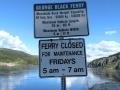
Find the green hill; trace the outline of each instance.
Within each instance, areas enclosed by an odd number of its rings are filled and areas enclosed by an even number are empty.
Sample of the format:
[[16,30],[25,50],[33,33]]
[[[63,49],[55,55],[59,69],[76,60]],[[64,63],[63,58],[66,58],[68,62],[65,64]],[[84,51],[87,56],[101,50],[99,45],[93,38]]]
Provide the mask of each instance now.
[[21,51],[13,50],[5,48],[0,48],[0,62],[8,63],[12,63],[23,64],[38,64],[38,57],[36,55],[32,55],[25,53]]
[[87,65],[89,68],[110,68],[120,70],[120,51],[119,53],[112,55],[108,56],[110,57],[105,57],[94,60]]

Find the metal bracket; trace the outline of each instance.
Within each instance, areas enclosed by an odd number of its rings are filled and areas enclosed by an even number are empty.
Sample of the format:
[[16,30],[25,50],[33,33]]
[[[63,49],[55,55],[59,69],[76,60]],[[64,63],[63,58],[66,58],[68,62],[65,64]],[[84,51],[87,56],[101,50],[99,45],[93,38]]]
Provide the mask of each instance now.
[[59,37],[60,40],[63,40],[65,38],[63,37]]
[[50,39],[50,40],[52,44],[53,39]]
[[69,42],[71,42],[71,38],[69,38]]

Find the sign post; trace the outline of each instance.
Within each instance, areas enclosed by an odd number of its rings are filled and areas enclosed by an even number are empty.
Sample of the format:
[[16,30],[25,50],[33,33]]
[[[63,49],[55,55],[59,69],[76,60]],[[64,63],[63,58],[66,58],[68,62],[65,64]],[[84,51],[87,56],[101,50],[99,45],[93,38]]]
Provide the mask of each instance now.
[[61,77],[61,90],[66,90],[66,78],[65,77]]
[[83,36],[88,36],[89,34],[88,20],[87,11],[87,5],[85,1],[82,1],[80,2],[59,3],[52,3],[38,4],[34,4],[34,37],[37,38],[58,38],[59,36],[59,39],[41,40],[39,40],[39,75],[41,78],[52,77],[60,77],[61,79],[61,88],[62,90],[66,90],[66,77],[85,76],[87,76],[87,70],[86,57],[85,42],[83,38],[69,39],[64,39],[64,37]]
[[64,77],[68,76],[67,77],[84,76],[88,75],[87,74],[86,56],[85,48],[85,44],[84,39],[81,38],[77,39],[63,39],[63,37],[59,38],[61,39],[47,40],[40,40],[39,43],[39,63],[40,61],[39,68],[39,76],[43,78],[48,77],[61,77],[61,86],[62,90],[66,90],[66,78]]
[[[66,77],[61,77],[61,90],[66,90]],[[65,38],[63,37],[58,38],[61,39],[61,40]]]

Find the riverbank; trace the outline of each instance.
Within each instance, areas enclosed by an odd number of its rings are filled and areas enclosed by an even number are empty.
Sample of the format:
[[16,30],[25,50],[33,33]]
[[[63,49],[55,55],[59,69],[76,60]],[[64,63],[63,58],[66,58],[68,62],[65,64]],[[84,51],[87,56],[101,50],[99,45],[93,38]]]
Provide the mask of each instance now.
[[120,82],[108,82],[100,84],[95,84],[94,86],[89,89],[90,90],[120,90]]
[[15,66],[19,64],[14,63],[6,63],[0,62],[0,67],[1,65],[10,66]]
[[23,63],[20,64],[16,62],[15,63],[11,62],[10,63],[0,62],[0,66],[5,65],[6,66],[10,66],[23,65],[39,65],[37,64],[25,64],[27,63],[21,64]]

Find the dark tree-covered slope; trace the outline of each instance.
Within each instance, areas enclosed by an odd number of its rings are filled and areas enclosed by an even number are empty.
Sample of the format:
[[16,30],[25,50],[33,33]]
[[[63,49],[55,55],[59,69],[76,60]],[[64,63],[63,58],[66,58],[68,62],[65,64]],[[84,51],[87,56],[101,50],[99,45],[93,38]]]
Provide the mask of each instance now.
[[38,57],[37,56],[28,54],[20,51],[8,49],[6,48],[0,48],[0,62],[11,63],[9,62],[13,63],[24,64],[38,64]]
[[119,70],[118,69],[120,70],[120,51],[119,53],[112,55],[108,56],[110,57],[105,57],[94,60],[88,64],[88,67],[91,68],[111,68]]

